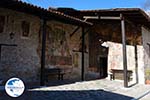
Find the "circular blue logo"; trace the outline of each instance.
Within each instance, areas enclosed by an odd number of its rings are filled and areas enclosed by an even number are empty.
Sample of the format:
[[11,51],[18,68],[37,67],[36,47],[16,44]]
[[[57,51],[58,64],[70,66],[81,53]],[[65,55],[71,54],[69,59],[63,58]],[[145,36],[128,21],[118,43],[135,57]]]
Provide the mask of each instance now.
[[22,95],[25,89],[25,87],[23,81],[18,78],[12,78],[8,80],[5,85],[5,90],[8,95],[12,97],[18,97]]

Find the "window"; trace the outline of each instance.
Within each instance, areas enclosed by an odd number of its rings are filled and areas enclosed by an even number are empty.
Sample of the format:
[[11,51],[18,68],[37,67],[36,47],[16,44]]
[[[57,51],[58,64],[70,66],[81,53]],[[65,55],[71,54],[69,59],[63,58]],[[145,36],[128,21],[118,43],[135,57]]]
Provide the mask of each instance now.
[[5,20],[5,16],[0,16],[0,33],[2,33],[4,29]]
[[29,22],[23,21],[22,22],[22,36],[25,37],[29,37],[30,24]]

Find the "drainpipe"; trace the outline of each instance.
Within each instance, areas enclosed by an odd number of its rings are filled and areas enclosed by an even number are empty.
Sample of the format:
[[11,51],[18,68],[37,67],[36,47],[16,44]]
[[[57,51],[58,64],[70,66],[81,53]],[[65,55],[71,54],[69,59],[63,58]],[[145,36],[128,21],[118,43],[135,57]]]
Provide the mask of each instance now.
[[40,81],[40,85],[43,86],[45,85],[44,73],[45,65],[45,57],[46,43],[46,20],[44,19],[42,19],[41,24],[41,28],[42,40],[42,44],[41,57],[41,70]]

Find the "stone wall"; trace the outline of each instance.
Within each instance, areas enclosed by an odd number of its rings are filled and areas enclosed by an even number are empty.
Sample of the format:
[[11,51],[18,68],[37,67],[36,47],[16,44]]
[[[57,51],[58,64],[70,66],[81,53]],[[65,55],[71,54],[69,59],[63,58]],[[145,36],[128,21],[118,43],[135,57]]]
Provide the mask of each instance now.
[[[123,69],[123,58],[122,53],[123,55],[122,50],[122,45],[123,44],[119,43],[108,42],[109,48],[108,63],[108,70],[111,69]],[[135,66],[135,59],[134,46],[131,46],[127,45],[127,62],[128,70],[134,70]]]
[[[137,77],[140,84],[144,84],[144,59],[143,50],[143,46],[139,45],[137,45],[137,49],[134,47],[136,46],[127,45],[127,66],[128,70],[132,70],[133,73],[132,76],[133,74],[133,78],[132,82],[134,83],[138,80],[136,79]],[[123,63],[122,44],[119,43],[107,42],[109,46],[108,62],[108,71],[109,73],[110,69],[121,69],[122,71],[123,67]],[[136,61],[135,57],[136,53],[134,52],[137,52],[137,64],[136,66]],[[136,72],[137,70],[137,74],[136,76]],[[135,51],[136,49],[138,51]]]
[[150,31],[147,29],[143,27],[142,28],[142,35],[143,41],[144,55],[144,68],[145,72],[144,70],[145,74],[145,81],[147,84],[147,81],[149,85],[150,84],[149,80],[150,82],[150,47],[148,43],[150,42]]
[[145,78],[144,65],[145,67],[144,60],[144,50],[143,45],[138,45],[137,48],[137,54],[138,68],[138,82],[141,84],[145,84]]
[[[41,20],[37,17],[23,13],[11,10],[0,8],[0,44],[14,45],[18,45],[16,46],[2,46],[1,51],[0,72],[0,79],[6,80],[12,77],[18,77],[25,81],[26,82],[31,82],[38,81],[39,83],[40,77],[40,68],[41,46],[41,37],[42,39],[40,24]],[[55,21],[48,21],[47,23],[47,27],[46,56],[46,67],[59,67],[65,70],[67,74],[65,74],[65,78],[80,78],[81,74],[81,41],[81,37],[82,33],[81,28],[74,34],[71,37],[70,34],[78,27],[68,24],[66,24]],[[86,35],[85,38],[85,42],[86,62],[88,62],[88,35]]]
[[[38,56],[36,51],[38,46],[38,35],[40,24],[40,19],[34,16],[33,16],[18,12],[0,8],[0,16],[2,16],[5,18],[4,21],[4,26],[3,30],[0,34],[0,44],[5,44],[12,45],[10,44],[14,44],[18,46],[4,46],[2,45],[1,52],[0,71],[0,79],[6,80],[9,78],[14,77],[18,77],[25,81],[34,81],[39,80],[39,77],[37,77],[39,73],[39,71],[40,65],[39,67],[40,60]],[[23,31],[23,27],[24,28],[22,24],[24,22],[28,22],[29,24],[28,32],[29,32],[28,36],[24,36],[23,33],[28,31]],[[12,37],[9,35],[13,35]]]

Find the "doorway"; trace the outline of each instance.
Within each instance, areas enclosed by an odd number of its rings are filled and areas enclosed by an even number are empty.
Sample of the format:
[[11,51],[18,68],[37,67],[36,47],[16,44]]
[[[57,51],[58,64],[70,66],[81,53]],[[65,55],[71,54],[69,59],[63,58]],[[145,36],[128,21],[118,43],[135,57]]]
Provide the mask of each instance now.
[[108,63],[107,65],[108,59],[108,57],[99,57],[99,72],[100,78],[106,78],[108,74],[107,72],[107,68],[109,67],[107,67]]

